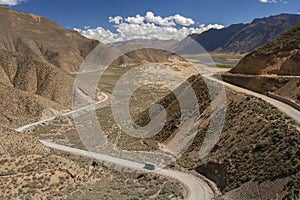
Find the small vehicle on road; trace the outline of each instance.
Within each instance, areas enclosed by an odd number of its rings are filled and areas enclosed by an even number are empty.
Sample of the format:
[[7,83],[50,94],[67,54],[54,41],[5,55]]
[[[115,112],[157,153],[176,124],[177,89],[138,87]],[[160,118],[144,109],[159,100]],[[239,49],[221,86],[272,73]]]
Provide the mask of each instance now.
[[144,169],[153,170],[155,170],[157,168],[156,164],[148,162],[145,162],[145,164]]

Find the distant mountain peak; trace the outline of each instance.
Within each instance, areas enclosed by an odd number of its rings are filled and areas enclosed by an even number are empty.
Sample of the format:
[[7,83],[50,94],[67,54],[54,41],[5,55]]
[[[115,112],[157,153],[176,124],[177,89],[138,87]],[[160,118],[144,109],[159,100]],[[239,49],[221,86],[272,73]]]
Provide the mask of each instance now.
[[231,25],[225,28],[218,30],[212,29],[207,31],[200,34],[193,34],[189,36],[199,43],[205,49],[209,52],[220,53],[225,53],[244,54],[250,52],[259,47],[265,44],[279,35],[285,31],[291,28],[300,22],[300,14],[290,14],[284,13],[282,14],[267,17],[254,19],[251,23],[247,24],[240,23]]

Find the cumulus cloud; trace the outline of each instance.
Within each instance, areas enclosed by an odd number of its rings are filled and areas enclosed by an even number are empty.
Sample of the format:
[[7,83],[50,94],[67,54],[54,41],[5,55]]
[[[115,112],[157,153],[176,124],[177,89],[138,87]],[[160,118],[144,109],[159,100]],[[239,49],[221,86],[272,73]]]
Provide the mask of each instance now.
[[210,29],[220,29],[225,27],[222,25],[216,24],[212,24],[206,25],[202,24],[198,26],[190,27],[196,23],[193,19],[184,17],[178,14],[173,16],[163,17],[159,16],[155,16],[153,12],[147,12],[145,16],[137,15],[133,17],[124,18],[120,16],[112,17],[109,18],[109,22],[113,23],[117,33],[114,33],[101,27],[96,28],[75,29],[83,35],[89,38],[97,40],[104,43],[110,43],[130,40],[137,39],[152,39],[169,40],[171,39],[180,40],[184,38],[188,35],[194,33],[201,33]]
[[0,4],[14,6],[19,4],[25,1],[26,0],[0,0]]
[[109,22],[117,24],[119,24],[123,22],[123,18],[120,16],[117,16],[113,17],[109,17]]
[[125,19],[125,21],[131,24],[143,24],[145,19],[145,17],[138,15],[134,16],[136,17],[129,17]]
[[145,20],[149,23],[153,23],[157,25],[166,26],[176,26],[176,24],[183,26],[189,26],[195,24],[194,20],[190,18],[187,18],[178,14],[174,15],[175,16],[170,16],[163,18],[160,16],[155,16],[153,12],[149,11],[146,13]]
[[184,17],[178,14],[176,14],[173,18],[177,24],[179,24],[183,26],[189,26],[195,24],[195,23],[193,19]]
[[153,23],[157,25],[164,26],[175,26],[176,24],[172,21],[172,17],[169,17],[163,18],[160,16],[155,16],[154,13],[149,11],[149,12],[146,13],[145,20],[149,23]]
[[118,34],[113,33],[109,30],[107,30],[101,27],[100,27],[93,29],[89,29],[83,30],[75,28],[74,30],[78,31],[78,32],[87,37],[93,39],[98,40],[104,43],[115,42],[113,41],[118,41]]

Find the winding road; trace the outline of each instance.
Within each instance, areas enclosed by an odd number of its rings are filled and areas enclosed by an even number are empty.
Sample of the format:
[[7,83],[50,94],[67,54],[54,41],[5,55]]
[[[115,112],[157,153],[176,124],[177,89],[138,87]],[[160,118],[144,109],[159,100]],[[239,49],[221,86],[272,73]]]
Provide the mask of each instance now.
[[[108,100],[109,96],[104,93],[101,94],[104,96],[104,99],[94,104],[89,105],[76,110],[73,110],[69,112],[61,114],[63,116],[72,116],[78,113],[78,112],[85,111],[90,111],[101,108],[103,103]],[[46,118],[48,119],[41,120],[37,122],[26,125],[23,126],[16,129],[14,129],[18,132],[23,132],[31,128],[42,124],[53,120],[58,116],[53,116],[55,117]]]
[[[179,181],[186,187],[187,191],[187,195],[186,199],[193,200],[206,200],[214,198],[214,191],[207,183],[215,184],[209,180],[204,177],[201,179],[198,177],[191,174],[186,173],[178,171],[167,169],[158,168],[153,171],[144,169],[144,163],[139,163],[110,156],[108,155],[91,152],[80,149],[74,148],[67,146],[61,145],[44,140],[40,140],[41,143],[50,148],[83,156],[88,157],[95,158],[101,161],[117,165],[124,167],[129,168],[135,171],[154,173],[158,174],[175,179]],[[60,115],[65,116],[71,116],[78,115],[76,114],[82,112],[90,111],[101,108],[104,102],[110,98],[103,92],[104,99],[95,104],[65,113]],[[57,117],[53,117],[36,122],[26,125],[16,129],[17,132],[23,132],[38,125],[54,120]]]
[[48,147],[58,150],[75,154],[87,157],[95,158],[101,161],[113,164],[132,169],[133,170],[141,172],[147,172],[154,173],[173,178],[179,181],[185,185],[188,190],[188,195],[185,199],[196,200],[201,200],[212,199],[214,196],[212,189],[202,180],[194,175],[185,173],[178,171],[167,169],[157,168],[155,171],[144,169],[144,164],[118,158],[93,152],[91,152],[79,149],[57,144],[44,140],[40,140],[41,143]]
[[203,77],[208,79],[219,83],[222,84],[228,88],[233,90],[234,91],[239,92],[257,97],[263,100],[272,105],[285,114],[294,120],[298,123],[300,123],[300,112],[296,109],[289,105],[277,100],[262,94],[234,85],[223,81],[214,77],[213,74],[202,74]]
[[[159,168],[155,171],[151,171],[144,169],[144,164],[118,158],[107,155],[87,151],[57,144],[44,140],[40,140],[41,143],[48,147],[59,150],[83,156],[95,158],[104,162],[112,163],[120,166],[125,167],[142,172],[145,171],[162,175],[170,177],[178,180],[184,184],[188,190],[188,194],[187,199],[194,200],[201,200],[210,199],[214,197],[214,193],[212,188],[206,183],[208,180],[204,181],[198,177],[190,174],[168,169],[163,169]],[[230,84],[216,78],[210,73],[203,73],[202,75],[203,77],[219,83],[235,91],[255,96],[271,104],[277,108],[288,116],[295,120],[296,122],[300,123],[300,112],[292,107],[282,102],[276,100],[264,95]],[[77,113],[83,111],[89,111],[94,110],[101,107],[102,103],[108,100],[108,96],[102,92],[104,99],[94,105],[90,105],[61,115],[66,116],[72,116]],[[21,132],[43,123],[48,122],[56,118],[54,117],[20,127],[15,131]]]

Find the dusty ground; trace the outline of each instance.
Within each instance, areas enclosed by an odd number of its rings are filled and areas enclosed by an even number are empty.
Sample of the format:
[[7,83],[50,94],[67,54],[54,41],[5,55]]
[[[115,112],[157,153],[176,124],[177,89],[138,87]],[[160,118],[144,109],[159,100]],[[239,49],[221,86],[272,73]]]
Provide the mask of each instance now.
[[[262,101],[257,98],[227,90],[227,113],[225,125],[219,141],[207,158],[203,160],[198,159],[200,148],[210,120],[209,95],[205,84],[201,78],[195,76],[189,79],[201,104],[200,108],[201,116],[201,127],[197,131],[195,139],[184,155],[175,164],[175,168],[195,169],[216,182],[221,190],[225,193],[234,190],[240,194],[250,188],[259,187],[253,194],[246,196],[250,198],[253,195],[266,195],[271,191],[263,188],[277,188],[278,194],[284,197],[291,197],[299,193],[298,182],[299,184],[298,161],[298,151],[299,143],[298,136],[299,132],[294,122],[269,104]],[[141,150],[149,151],[159,149],[163,144],[167,144],[177,129],[178,121],[180,116],[178,104],[174,95],[170,93],[166,88],[148,85],[136,92],[130,102],[131,108],[131,113],[135,121],[140,125],[146,125],[149,121],[148,112],[147,108],[157,101],[165,107],[168,113],[167,123],[160,134],[148,139],[138,139],[127,135],[123,133],[118,138],[119,130],[114,121],[109,107],[96,111],[101,125],[106,131],[106,137],[112,142],[116,142],[119,147],[132,151]],[[37,127],[33,134],[38,134],[42,139],[51,139],[63,144],[84,148],[80,142],[72,123],[63,123],[64,125],[57,123]],[[238,195],[233,192],[229,195]],[[286,181],[280,180],[284,177]],[[248,184],[252,182],[255,184]]]
[[37,141],[35,137],[27,134],[20,134],[5,128],[0,128],[0,138],[2,142],[0,149],[1,158],[0,175],[0,199],[7,199],[22,198],[27,199],[82,199],[86,198],[91,199],[148,199],[148,197],[153,197],[153,199],[182,199],[186,193],[184,187],[177,181],[149,174],[138,174],[116,171],[93,161],[93,160],[61,152],[50,150]]

